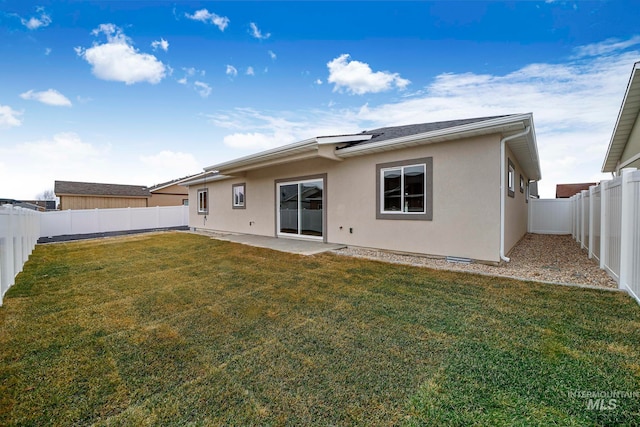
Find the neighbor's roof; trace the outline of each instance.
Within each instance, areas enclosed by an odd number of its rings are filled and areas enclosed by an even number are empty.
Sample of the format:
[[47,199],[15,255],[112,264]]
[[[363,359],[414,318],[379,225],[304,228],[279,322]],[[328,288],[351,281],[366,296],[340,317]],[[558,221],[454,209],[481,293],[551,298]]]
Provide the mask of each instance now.
[[602,168],[602,172],[615,172],[621,157],[627,144],[629,137],[640,111],[640,62],[635,62],[633,68],[618,116],[605,158]]
[[575,183],[573,184],[557,184],[556,189],[556,198],[569,198],[574,195],[584,190],[588,190],[590,186],[595,186],[597,183]]
[[103,196],[134,197],[150,197],[150,193],[147,187],[140,185],[103,184],[101,183],[74,182],[70,181],[55,181],[54,188],[54,192],[56,196],[65,195],[80,195]]
[[[465,138],[499,133],[503,137],[521,135],[506,142],[531,180],[539,180],[541,176],[532,114],[523,114],[496,116],[387,127],[346,135],[320,136],[207,167],[205,171],[218,171],[222,176],[271,165],[286,163],[316,157],[323,157],[335,160],[378,152],[400,149],[419,145],[443,142]],[[522,134],[528,126],[531,132]]]

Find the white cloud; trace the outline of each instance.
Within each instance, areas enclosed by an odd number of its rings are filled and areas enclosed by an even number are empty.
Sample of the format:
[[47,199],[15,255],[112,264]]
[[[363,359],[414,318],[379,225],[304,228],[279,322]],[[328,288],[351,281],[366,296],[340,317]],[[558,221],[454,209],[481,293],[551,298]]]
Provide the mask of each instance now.
[[374,105],[368,104],[332,110],[336,105],[331,103],[328,111],[279,111],[263,112],[252,109],[238,109],[208,116],[211,123],[230,132],[223,140],[227,146],[243,150],[260,150],[298,141],[314,136],[355,132],[379,127],[518,113],[533,112],[543,179],[539,186],[542,197],[554,197],[556,183],[587,182],[608,178],[600,170],[634,62],[640,60],[640,50],[611,52],[598,56],[567,60],[562,63],[543,63],[531,64],[504,74],[444,73],[436,76],[430,84],[411,96],[402,98],[398,101]]
[[48,89],[47,91],[35,92],[31,90],[21,94],[20,97],[26,100],[35,100],[48,105],[55,106],[72,106],[71,101],[61,93],[54,89]]
[[360,61],[350,60],[350,54],[343,54],[327,63],[329,71],[328,82],[334,84],[334,91],[340,91],[343,89],[352,94],[362,95],[368,93],[375,93],[389,90],[395,87],[399,89],[404,89],[411,81],[400,77],[399,73],[380,72],[382,71],[373,72],[369,65]]
[[44,54],[46,55],[44,56],[49,56],[51,54],[52,50],[51,48],[46,48]]
[[179,84],[187,86],[191,88],[197,92],[202,98],[206,98],[212,93],[212,89],[208,83],[197,80],[190,84],[190,80],[195,77],[204,77],[206,73],[204,70],[199,70],[190,66],[189,68],[182,68],[184,75],[182,78],[176,80]]
[[161,39],[161,40],[152,42],[151,45],[154,50],[156,50],[159,48],[166,52],[168,51],[169,45],[168,41],[162,38]]
[[21,126],[22,122],[20,117],[23,113],[15,110],[8,106],[0,104],[0,129],[5,129],[7,128]]
[[223,137],[224,144],[232,148],[251,151],[267,149],[294,142],[314,136],[358,131],[356,116],[350,112],[345,111],[344,116],[324,111],[300,111],[290,112],[284,111],[267,113],[248,108],[236,108],[235,110],[208,115],[211,123],[222,128],[238,131]]
[[194,87],[201,97],[206,98],[209,96],[212,91],[212,88],[206,83],[198,81],[194,82]]
[[230,65],[226,65],[226,74],[230,76],[231,77],[236,77],[238,73],[237,69],[234,66]]
[[184,152],[165,150],[141,155],[130,149],[133,144],[127,144],[127,148],[119,148],[108,143],[99,143],[84,141],[76,132],[57,133],[50,138],[13,144],[8,141],[0,145],[0,192],[5,197],[20,199],[30,199],[47,189],[53,188],[54,180],[82,181],[137,185],[151,185],[201,171],[202,167],[193,155]]
[[318,85],[322,85],[323,83],[324,82],[320,79],[316,79],[315,84]]
[[581,57],[598,56],[626,49],[640,44],[640,35],[636,35],[626,40],[622,40],[614,38],[607,39],[601,42],[591,44],[579,47],[576,50],[576,57],[580,58]]
[[210,12],[206,9],[201,9],[190,15],[187,12],[185,15],[187,18],[205,23],[210,23],[216,25],[220,31],[224,31],[230,22],[229,17],[220,16],[214,13]]
[[247,69],[245,74],[248,75],[254,76],[255,75],[255,71],[254,71],[253,67],[249,66]]
[[276,54],[271,50],[268,50],[268,54],[272,60],[276,60],[277,58]]
[[42,7],[35,9],[41,14],[37,17],[31,17],[28,19],[21,18],[21,23],[30,30],[37,30],[35,29],[46,27],[51,24],[52,20],[50,16],[46,13]]
[[254,38],[262,40],[268,39],[271,35],[270,33],[263,34],[258,27],[254,22],[252,22],[248,25],[250,25],[250,33]]
[[164,150],[156,154],[145,156],[140,156],[140,161],[152,171],[154,171],[159,175],[171,176],[176,177],[184,175],[186,170],[189,173],[194,173],[202,169],[192,154],[180,152],[176,152],[169,150]]
[[44,159],[51,162],[72,162],[75,160],[86,160],[90,158],[98,158],[110,150],[110,146],[102,147],[97,147],[82,141],[79,135],[73,132],[63,132],[54,135],[51,140],[42,140],[34,142],[23,143],[18,145],[18,151],[26,155],[33,160]]
[[102,33],[106,36],[108,42],[101,44],[95,44],[90,48],[85,49],[80,47],[75,48],[76,53],[92,66],[92,73],[99,79],[124,82],[128,85],[145,81],[155,85],[165,77],[167,70],[164,64],[151,54],[141,53],[133,47],[129,38],[123,33],[121,29],[112,24],[102,24],[91,33],[96,36]]
[[79,135],[73,132],[64,132],[56,134],[51,138],[15,144],[3,144],[0,148],[0,157],[5,163],[5,167],[0,169],[0,194],[5,194],[9,197],[20,199],[32,198],[43,191],[52,188],[56,179],[84,181],[92,179],[98,180],[104,174],[112,173],[113,168],[106,160],[109,156],[111,149],[110,145],[98,146],[82,141]]

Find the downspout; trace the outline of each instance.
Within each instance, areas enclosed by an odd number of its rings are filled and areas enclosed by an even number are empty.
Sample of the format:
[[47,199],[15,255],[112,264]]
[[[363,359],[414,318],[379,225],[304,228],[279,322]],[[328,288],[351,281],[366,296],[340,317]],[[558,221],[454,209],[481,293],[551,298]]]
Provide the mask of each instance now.
[[505,171],[506,169],[506,142],[519,137],[529,134],[531,130],[531,126],[526,126],[525,130],[516,134],[502,138],[500,142],[500,156],[501,154],[500,163],[501,167],[500,168],[500,189],[501,193],[500,200],[500,246],[499,253],[500,259],[508,263],[511,259],[505,256],[505,217],[506,195],[505,187],[506,177]]

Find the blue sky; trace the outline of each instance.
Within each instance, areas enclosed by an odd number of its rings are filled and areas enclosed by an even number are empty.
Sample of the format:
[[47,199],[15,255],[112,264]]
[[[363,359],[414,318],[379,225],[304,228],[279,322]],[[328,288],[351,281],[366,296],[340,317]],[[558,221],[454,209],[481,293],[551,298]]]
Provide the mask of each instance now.
[[640,60],[640,9],[635,1],[403,2],[280,2],[0,1],[0,197],[27,199],[52,188],[55,180],[151,185],[199,172],[206,166],[315,136],[365,130],[377,127],[504,114],[533,112],[543,177],[540,187],[542,197],[554,197],[556,183],[595,181],[609,177],[599,173],[634,62]]

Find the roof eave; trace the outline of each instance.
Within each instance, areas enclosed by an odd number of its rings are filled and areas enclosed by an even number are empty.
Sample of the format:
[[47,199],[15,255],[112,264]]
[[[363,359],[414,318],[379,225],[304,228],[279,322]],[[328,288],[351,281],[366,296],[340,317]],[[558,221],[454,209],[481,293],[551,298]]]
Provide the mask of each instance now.
[[218,181],[231,178],[230,176],[218,174],[217,172],[209,172],[209,173],[201,175],[199,177],[189,180],[180,183],[180,185],[188,187],[194,185],[206,184],[206,183]]
[[352,142],[366,141],[372,138],[372,135],[364,134],[354,134],[331,136],[323,136],[311,138],[254,154],[237,159],[203,168],[206,172],[215,170],[224,173],[237,173],[243,171],[284,163],[305,158],[322,157],[319,146],[326,146],[342,144]]
[[630,77],[627,86],[612,135],[602,167],[601,171],[604,173],[611,172],[615,172],[621,156],[628,141],[630,130],[620,131],[620,125],[622,120],[627,117],[634,117],[636,121],[640,110],[640,103],[635,103],[635,105],[629,105],[627,102],[631,97],[640,96],[640,62],[636,62],[634,66]]
[[[520,115],[514,115],[452,127],[387,140],[349,147],[340,150],[337,154],[340,157],[349,157],[367,154],[371,152],[382,151],[399,148],[405,145],[417,145],[416,142],[429,143],[433,143],[492,133],[499,130],[498,127],[513,126],[514,130],[521,130],[525,127],[519,124],[524,119],[531,119],[531,113]],[[509,130],[502,128],[501,131]]]

